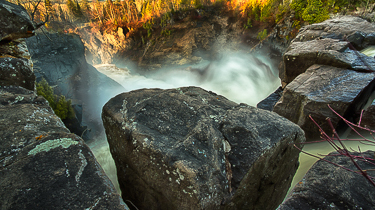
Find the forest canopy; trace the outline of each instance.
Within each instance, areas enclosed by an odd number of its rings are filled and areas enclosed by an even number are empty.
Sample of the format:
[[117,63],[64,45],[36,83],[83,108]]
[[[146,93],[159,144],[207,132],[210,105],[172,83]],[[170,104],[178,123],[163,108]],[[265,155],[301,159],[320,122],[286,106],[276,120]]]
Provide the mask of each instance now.
[[23,5],[32,17],[37,21],[44,21],[48,16],[47,28],[60,28],[61,31],[66,31],[66,28],[72,28],[81,26],[87,24],[94,30],[98,30],[108,33],[114,32],[119,27],[126,28],[129,32],[142,27],[147,30],[156,24],[164,29],[162,32],[167,35],[171,32],[166,29],[168,25],[173,23],[173,15],[178,11],[195,9],[199,10],[206,7],[216,7],[219,11],[229,12],[239,18],[243,19],[245,30],[251,28],[254,22],[262,22],[272,27],[274,25],[285,17],[294,14],[294,24],[298,29],[303,22],[310,24],[321,22],[329,18],[329,15],[333,13],[352,11],[359,7],[367,7],[375,2],[375,0],[105,0],[101,1],[97,0],[8,0],[11,2]]

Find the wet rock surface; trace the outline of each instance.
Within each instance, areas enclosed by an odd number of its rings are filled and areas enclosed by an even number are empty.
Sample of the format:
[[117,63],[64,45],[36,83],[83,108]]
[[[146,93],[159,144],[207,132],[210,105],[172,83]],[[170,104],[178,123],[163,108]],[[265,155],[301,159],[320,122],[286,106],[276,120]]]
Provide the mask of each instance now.
[[264,110],[273,111],[273,109],[276,103],[278,102],[282,95],[283,91],[283,90],[280,86],[279,88],[269,95],[268,97],[261,101],[257,104],[257,108],[264,109]]
[[[357,210],[362,209],[371,210],[375,205],[375,197],[374,186],[369,183],[363,176],[332,165],[326,161],[319,160],[308,172],[302,180],[293,190],[291,195],[283,204],[279,206],[278,210],[317,209],[327,209],[331,210],[336,209],[353,209]],[[325,157],[326,160],[337,163],[342,166],[355,171],[358,171],[349,158],[344,156],[337,156],[338,153],[331,153],[330,156]],[[368,175],[375,176],[375,172],[372,170],[374,165],[363,161],[356,161],[363,170],[367,170]],[[371,158],[375,155],[373,151],[368,151],[361,154],[367,157]],[[355,155],[360,155],[357,153],[352,153]]]
[[319,138],[320,134],[319,130],[309,118],[309,114],[327,132],[332,130],[328,125],[326,118],[330,117],[335,128],[342,134],[347,126],[327,107],[329,105],[342,116],[348,120],[354,122],[359,119],[360,110],[363,109],[368,101],[372,100],[371,95],[375,90],[375,83],[374,79],[375,59],[367,56],[357,51],[375,43],[374,34],[375,24],[354,16],[342,16],[319,23],[306,26],[302,28],[285,53],[283,57],[284,70],[280,73],[282,82],[285,87],[281,98],[276,104],[273,110],[277,113],[296,123],[305,131],[307,139]]
[[[366,98],[361,101],[357,99],[364,88],[370,84],[374,77],[374,73],[364,73],[323,65],[313,65],[304,73],[300,75],[285,88],[282,96],[275,106],[273,111],[285,117],[300,126],[306,132],[306,138],[310,139],[319,138],[320,134],[318,127],[309,119],[309,115],[327,132],[332,131],[325,118],[329,117],[336,128],[340,118],[331,111],[327,105],[329,105],[343,117],[355,100],[358,107],[363,107],[368,98]],[[357,111],[361,111],[357,107]],[[354,110],[349,111],[354,113]]]
[[275,209],[282,201],[297,167],[298,151],[292,148],[291,144],[304,141],[304,135],[301,128],[273,113],[245,105],[232,102],[223,97],[196,87],[185,87],[166,90],[156,89],[144,89],[121,94],[111,99],[103,108],[102,116],[111,152],[116,162],[120,186],[125,200],[130,200],[140,209]]

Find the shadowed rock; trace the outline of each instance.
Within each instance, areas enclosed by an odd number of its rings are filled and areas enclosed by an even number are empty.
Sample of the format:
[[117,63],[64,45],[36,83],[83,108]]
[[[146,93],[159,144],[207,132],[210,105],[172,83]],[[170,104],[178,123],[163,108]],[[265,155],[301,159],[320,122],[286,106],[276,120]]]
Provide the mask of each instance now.
[[[91,139],[103,132],[100,117],[101,109],[105,102],[109,100],[111,96],[124,91],[124,88],[119,84],[98,71],[86,62],[84,46],[78,35],[53,33],[48,33],[48,38],[42,34],[26,39],[27,44],[34,63],[35,74],[38,82],[44,77],[49,84],[54,87],[55,94],[60,95],[64,95],[66,98],[71,99],[73,104],[82,106],[82,116],[79,122],[66,123],[74,126],[71,130],[76,130],[78,135],[84,134],[84,139]],[[87,125],[88,129],[84,130]]]
[[283,91],[281,87],[279,87],[279,88],[269,95],[268,97],[261,101],[257,104],[257,108],[264,109],[264,110],[273,111],[273,109],[276,103],[278,102],[282,95]]
[[[0,42],[0,181],[0,209],[128,209],[115,190],[111,182],[95,159],[88,146],[78,136],[71,134],[43,97],[35,94],[35,78],[32,68],[32,64],[24,39]],[[3,25],[11,25],[15,23],[3,16],[4,8],[15,13],[8,16],[11,17],[18,12],[20,7],[0,0],[0,38],[3,38]],[[15,25],[22,33],[24,25]],[[14,34],[6,37],[11,39],[19,36]]]
[[140,209],[274,209],[282,202],[298,165],[297,161],[299,152],[293,148],[292,143],[304,142],[304,134],[300,128],[277,114],[245,105],[232,102],[223,97],[196,87],[185,87],[166,90],[156,89],[144,89],[121,94],[113,98],[104,106],[102,116],[111,152],[116,162],[120,186],[125,200],[130,200]]
[[69,132],[60,119],[54,113],[44,98],[36,95],[33,91],[27,90],[21,87],[0,87],[0,136],[1,140],[0,149],[0,175],[1,179],[0,186],[0,196],[3,200],[0,204],[0,209],[83,209],[88,208],[109,209],[128,209],[122,201],[110,181],[94,158],[91,151],[81,138]]
[[[375,204],[375,195],[374,186],[369,183],[362,175],[351,172],[320,160],[312,167],[301,181],[293,190],[290,197],[277,209],[280,210],[289,210],[312,209],[325,209],[329,210],[338,209],[369,210],[374,208]],[[335,152],[324,158],[325,159],[355,171],[358,171],[349,158],[344,156],[335,156],[339,153]],[[362,161],[355,161],[360,165],[363,170],[367,170],[368,175],[375,177],[375,173],[373,169],[373,164]],[[375,155],[373,151],[367,151],[362,154],[354,153],[353,154],[371,158]]]
[[30,67],[28,64],[28,60],[22,58],[6,57],[0,57],[0,86],[7,86],[11,85],[23,87],[25,88],[33,91],[35,88],[35,76]]
[[11,3],[4,0],[0,0],[0,40],[12,40],[20,38],[26,38],[34,35],[34,31],[35,27],[25,8]]

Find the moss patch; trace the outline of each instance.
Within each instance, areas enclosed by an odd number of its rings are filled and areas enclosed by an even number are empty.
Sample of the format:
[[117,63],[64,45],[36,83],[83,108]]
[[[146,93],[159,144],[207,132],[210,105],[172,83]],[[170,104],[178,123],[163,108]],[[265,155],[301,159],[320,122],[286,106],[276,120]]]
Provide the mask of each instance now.
[[38,145],[27,154],[30,155],[36,155],[36,154],[44,151],[47,152],[52,149],[62,146],[63,148],[67,148],[71,146],[71,145],[75,145],[78,144],[78,141],[75,141],[70,138],[59,138],[61,139],[50,140],[42,143]]

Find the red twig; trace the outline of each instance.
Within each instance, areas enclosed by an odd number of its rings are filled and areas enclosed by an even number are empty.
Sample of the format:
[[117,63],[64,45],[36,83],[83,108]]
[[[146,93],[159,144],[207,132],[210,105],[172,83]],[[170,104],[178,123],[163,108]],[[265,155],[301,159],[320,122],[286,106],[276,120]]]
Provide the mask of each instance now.
[[[348,141],[353,139],[341,139],[335,129],[329,117],[327,120],[328,124],[332,130],[333,136],[331,137],[326,133],[310,115],[309,117],[318,128],[321,134],[322,141],[315,141],[318,142],[326,141],[340,154],[336,155],[324,155],[327,156],[336,156],[341,155],[345,156],[349,158],[353,164],[359,171],[355,171],[320,157],[304,151],[295,145],[293,146],[303,153],[334,165],[349,171],[359,174],[363,176],[375,187],[375,182],[373,181],[374,177],[368,175],[366,171],[361,168],[356,161],[363,161],[371,164],[375,166],[374,160],[370,158],[365,157],[362,155],[360,156],[352,155],[347,148],[343,142],[344,140]],[[364,141],[373,145],[375,145],[375,141],[369,140],[359,133],[355,128],[355,127],[371,132],[375,132],[369,129],[360,126],[363,111],[362,110],[358,126],[348,121],[335,111],[328,105],[329,109],[342,119],[354,132],[359,135],[363,139],[353,140],[358,141],[362,143]],[[336,140],[340,143],[338,144],[333,140]],[[359,147],[360,154],[362,154],[360,149]]]

